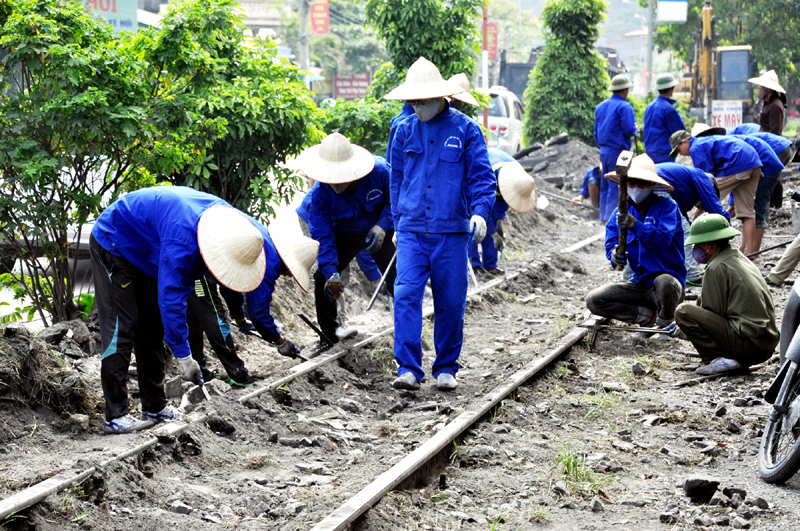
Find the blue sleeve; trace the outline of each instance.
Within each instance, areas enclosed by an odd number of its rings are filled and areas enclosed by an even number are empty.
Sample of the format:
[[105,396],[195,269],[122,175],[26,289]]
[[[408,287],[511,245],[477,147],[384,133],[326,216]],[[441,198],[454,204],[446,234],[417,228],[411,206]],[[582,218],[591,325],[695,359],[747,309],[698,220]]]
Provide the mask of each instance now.
[[203,273],[196,263],[195,253],[182,244],[176,242],[162,241],[162,249],[169,249],[169,252],[162,252],[159,259],[158,278],[158,304],[163,324],[165,340],[176,358],[183,358],[191,355],[188,339],[187,310],[187,300],[189,295],[195,287],[195,277],[199,278],[198,272]]
[[600,146],[599,140],[598,127],[599,118],[597,107],[595,110],[595,119],[594,123],[593,134],[596,146]]
[[397,126],[396,124],[391,124],[389,135],[385,158],[387,162],[391,161],[391,153],[393,146],[393,141],[396,134]]
[[[377,224],[386,231],[388,231],[393,228],[392,207],[390,184],[390,167],[387,165],[381,165],[379,170],[381,179],[383,193],[387,200],[378,219]],[[378,168],[377,163],[375,168]]]
[[274,342],[280,338],[280,334],[277,328],[270,310],[272,296],[277,278],[274,269],[268,263],[265,276],[260,285],[254,290],[246,294],[248,312],[252,322],[261,336],[267,341]]
[[623,132],[627,140],[636,135],[638,131],[638,128],[635,119],[635,113],[632,106],[628,104],[621,107],[621,123]]
[[471,210],[473,214],[481,217],[485,220],[489,218],[489,214],[493,206],[496,194],[496,183],[489,159],[486,144],[478,125],[470,121],[467,127],[465,152],[467,169],[467,179],[471,202]]
[[611,256],[618,242],[619,234],[619,229],[616,222],[616,218],[619,211],[617,207],[612,213],[606,225],[605,247],[607,259],[610,261],[612,268],[616,266],[611,260]]
[[321,185],[314,188],[311,203],[309,219],[309,228],[311,237],[319,243],[318,265],[325,278],[329,279],[338,270],[338,254],[330,217],[332,206],[327,188]]
[[720,199],[717,195],[710,178],[706,176],[700,177],[698,176],[694,181],[696,191],[699,197],[700,203],[704,210],[708,213],[714,213],[722,215],[730,222],[730,215],[726,210],[721,207]]
[[669,247],[677,230],[681,225],[677,204],[672,199],[663,201],[663,205],[659,212],[651,214],[656,219],[656,224],[646,224],[640,221],[635,224],[632,230],[633,233],[645,249],[654,252],[660,252]]
[[405,128],[398,127],[394,138],[391,144],[391,160],[393,161],[390,165],[390,204],[395,206],[392,214],[394,221],[394,226],[397,227],[399,221],[397,217],[400,190],[402,185],[404,164],[403,148],[405,141]]
[[700,169],[705,172],[716,176],[713,165],[713,161],[709,152],[709,144],[694,142],[690,148],[690,156],[695,167]]
[[501,197],[496,197],[495,201],[495,205],[493,209],[495,216],[495,220],[505,220],[507,211],[509,210],[509,206]]

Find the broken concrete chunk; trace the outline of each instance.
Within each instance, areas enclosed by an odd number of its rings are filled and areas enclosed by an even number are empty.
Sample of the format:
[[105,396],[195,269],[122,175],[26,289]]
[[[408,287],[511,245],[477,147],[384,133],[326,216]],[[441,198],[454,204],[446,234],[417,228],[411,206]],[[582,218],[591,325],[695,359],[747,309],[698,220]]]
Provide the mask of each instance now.
[[180,397],[183,393],[182,382],[182,378],[179,376],[167,380],[165,384],[166,394],[167,398],[176,398]]
[[180,501],[173,501],[168,508],[169,511],[174,513],[186,515],[191,514],[194,510],[192,507]]
[[89,419],[88,415],[82,414],[73,414],[68,419],[69,423],[76,427],[78,430],[85,431],[89,430]]
[[750,522],[739,516],[737,516],[733,521],[731,525],[734,529],[749,529],[751,526]]
[[601,384],[605,392],[625,392],[631,390],[626,384],[619,382],[602,382]]
[[707,503],[711,499],[718,488],[720,483],[720,479],[705,475],[695,475],[685,479],[683,486],[684,490],[688,496],[703,503]]

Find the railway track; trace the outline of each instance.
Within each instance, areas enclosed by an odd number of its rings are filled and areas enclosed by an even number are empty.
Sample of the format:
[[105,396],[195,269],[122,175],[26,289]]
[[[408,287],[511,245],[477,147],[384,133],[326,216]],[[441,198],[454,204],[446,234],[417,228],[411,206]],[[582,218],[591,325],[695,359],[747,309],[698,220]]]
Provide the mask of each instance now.
[[[402,393],[393,408],[396,414],[404,410],[416,416],[429,415],[425,422],[432,435],[424,442],[413,440],[401,448],[413,450],[397,462],[397,455],[383,456],[372,460],[366,470],[341,474],[347,489],[355,485],[365,485],[369,476],[376,477],[356,494],[343,500],[333,512],[316,522],[308,521],[306,527],[321,530],[346,528],[387,493],[415,474],[425,474],[425,468],[436,469],[431,464],[467,430],[476,424],[520,386],[529,381],[586,335],[586,328],[562,329],[559,316],[559,335],[564,335],[555,345],[533,356],[524,364],[517,360],[503,368],[495,367],[490,375],[503,383],[492,386],[493,380],[483,382],[474,399],[461,396],[444,397],[429,390],[412,397]],[[115,448],[111,456],[99,459],[94,463],[62,471],[5,499],[0,502],[0,520],[8,518],[56,493],[67,491],[118,463],[132,462],[134,467],[142,467],[143,455],[152,455],[165,446],[176,445],[175,441],[183,435],[207,429],[209,420],[218,416],[216,400],[188,416],[185,422],[171,423],[138,438],[134,444]],[[276,392],[303,377],[308,379],[329,367],[378,344],[394,331],[389,327],[365,339],[295,366],[270,378],[268,382],[236,398],[239,408],[272,411],[272,398]],[[468,294],[473,306],[482,304],[481,299],[488,296],[514,298],[522,307],[536,296],[511,297],[505,292],[494,292],[502,287],[513,288],[517,279],[528,274],[529,270],[521,270],[483,284]],[[340,447],[352,447],[364,442],[369,446],[375,437],[343,437],[332,428],[318,431],[327,434]],[[596,235],[564,250],[571,253],[600,239],[603,235]],[[271,442],[290,438],[268,433]],[[371,421],[385,420],[386,414],[380,411]],[[309,518],[316,519],[319,511],[309,510]],[[349,458],[343,468],[356,468]],[[508,375],[507,368],[516,365],[519,369]],[[432,315],[432,307],[425,310],[425,317]],[[491,326],[478,333],[492,333]],[[226,407],[234,400],[225,396]],[[253,439],[254,434],[250,430],[246,438]],[[431,407],[431,398],[440,402]],[[461,370],[465,376],[474,370]],[[266,396],[268,405],[260,404]],[[529,293],[522,287],[520,295]],[[204,435],[193,436],[195,442]],[[381,388],[378,392],[391,392]],[[441,412],[449,410],[449,416]],[[510,355],[516,357],[519,351]]]

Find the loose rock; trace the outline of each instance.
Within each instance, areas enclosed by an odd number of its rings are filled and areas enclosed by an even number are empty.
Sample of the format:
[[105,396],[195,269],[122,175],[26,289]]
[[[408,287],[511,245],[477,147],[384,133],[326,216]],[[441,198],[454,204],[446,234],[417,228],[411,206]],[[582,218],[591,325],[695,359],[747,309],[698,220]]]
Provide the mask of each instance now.
[[640,376],[646,374],[647,372],[645,368],[642,363],[637,361],[632,364],[631,370],[634,375]]
[[598,512],[602,512],[606,509],[605,508],[599,497],[595,496],[592,500],[591,505],[591,511],[596,513]]
[[718,488],[720,483],[719,479],[710,476],[702,475],[695,475],[686,479],[683,486],[684,490],[688,496],[701,502],[706,503],[711,499]]
[[187,515],[193,513],[194,509],[180,501],[174,501],[168,508],[169,511],[174,513]]
[[761,509],[767,510],[770,508],[770,504],[764,499],[760,497],[758,497],[754,500],[753,501],[753,505]]
[[751,525],[748,521],[741,517],[736,516],[733,521],[731,525],[735,529],[749,529]]

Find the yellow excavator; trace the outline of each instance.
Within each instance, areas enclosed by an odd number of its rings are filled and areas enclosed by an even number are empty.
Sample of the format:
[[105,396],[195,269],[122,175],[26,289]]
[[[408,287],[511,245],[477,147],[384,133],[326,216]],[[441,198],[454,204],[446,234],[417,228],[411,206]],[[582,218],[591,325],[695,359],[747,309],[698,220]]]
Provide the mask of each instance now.
[[674,97],[679,97],[690,103],[690,115],[695,116],[709,125],[730,128],[753,120],[753,85],[746,81],[752,77],[753,66],[751,58],[752,47],[748,45],[730,46],[716,46],[713,11],[710,0],[706,0],[699,17],[699,26],[695,36],[695,53],[691,68],[691,77],[685,77],[682,83],[676,89]]

